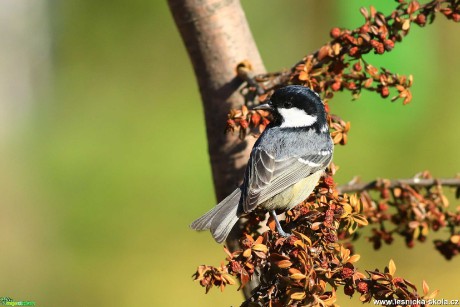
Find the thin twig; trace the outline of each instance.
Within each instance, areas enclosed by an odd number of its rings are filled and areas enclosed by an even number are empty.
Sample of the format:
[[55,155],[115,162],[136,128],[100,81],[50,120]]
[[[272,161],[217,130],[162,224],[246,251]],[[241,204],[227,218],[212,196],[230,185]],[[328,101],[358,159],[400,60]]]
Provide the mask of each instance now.
[[392,188],[397,187],[403,185],[408,185],[414,187],[428,187],[438,185],[449,187],[460,187],[460,178],[427,179],[412,178],[410,179],[402,179],[384,180],[380,179],[376,180],[366,183],[351,183],[343,185],[337,187],[337,189],[340,193],[361,192],[365,190],[378,189],[383,187],[388,188]]
[[247,82],[247,83],[250,87],[254,87],[256,90],[257,95],[261,95],[265,93],[264,89],[261,87],[257,81],[255,81],[255,76],[253,71],[252,70],[251,66],[248,61],[245,61],[237,65],[237,73],[238,77]]

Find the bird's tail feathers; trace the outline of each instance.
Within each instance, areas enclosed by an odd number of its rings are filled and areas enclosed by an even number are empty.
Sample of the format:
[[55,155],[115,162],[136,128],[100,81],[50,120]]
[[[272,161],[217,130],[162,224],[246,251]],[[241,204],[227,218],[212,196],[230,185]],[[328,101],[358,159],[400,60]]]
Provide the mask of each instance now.
[[223,242],[227,237],[231,230],[238,220],[238,208],[241,192],[239,188],[238,188],[212,209],[202,216],[193,222],[190,226],[192,229],[200,231],[203,230],[210,229],[215,240],[219,243]]

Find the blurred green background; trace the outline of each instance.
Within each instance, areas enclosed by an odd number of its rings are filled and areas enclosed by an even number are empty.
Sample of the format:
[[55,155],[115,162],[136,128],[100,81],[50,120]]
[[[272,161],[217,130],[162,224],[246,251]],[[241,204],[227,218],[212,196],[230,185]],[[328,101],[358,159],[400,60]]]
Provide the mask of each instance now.
[[[2,222],[0,264],[0,296],[10,296],[17,300],[31,300],[42,306],[238,306],[242,299],[236,287],[230,287],[222,293],[215,289],[208,295],[190,278],[199,264],[219,265],[225,257],[221,246],[214,243],[209,234],[189,231],[188,224],[215,204],[207,152],[203,113],[192,68],[165,1],[110,1],[69,0],[48,2],[51,70],[50,90],[41,89],[25,121],[11,122],[11,132],[0,140],[0,218]],[[434,24],[423,29],[414,27],[408,37],[389,54],[366,57],[374,66],[384,66],[395,72],[414,75],[413,102],[407,106],[381,99],[377,94],[365,94],[356,102],[346,92],[331,100],[331,111],[352,122],[348,145],[336,149],[335,162],[342,167],[336,179],[343,184],[357,174],[364,180],[380,177],[408,177],[428,168],[436,177],[451,177],[460,172],[459,113],[460,25],[439,17]],[[271,72],[287,67],[328,40],[329,30],[334,26],[354,28],[362,23],[358,8],[372,4],[385,12],[391,11],[394,1],[305,1],[244,0],[243,5],[267,68]],[[357,245],[357,252],[363,256],[358,264],[360,269],[383,268],[392,257],[398,268],[397,273],[420,286],[425,278],[432,289],[440,289],[439,298],[459,298],[459,258],[447,262],[434,250],[431,239],[441,235],[429,236],[429,241],[408,251],[401,239],[377,252],[366,241]],[[342,296],[341,306],[360,306],[358,298],[350,300]]]

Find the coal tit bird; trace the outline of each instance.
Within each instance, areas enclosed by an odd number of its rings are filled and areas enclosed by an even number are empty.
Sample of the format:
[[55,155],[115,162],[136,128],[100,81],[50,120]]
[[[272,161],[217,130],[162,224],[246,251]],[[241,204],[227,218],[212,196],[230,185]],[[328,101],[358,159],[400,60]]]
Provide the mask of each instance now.
[[274,118],[254,144],[246,169],[243,184],[223,200],[211,210],[193,222],[190,227],[195,230],[210,230],[215,240],[219,243],[224,241],[240,217],[258,208],[262,208],[270,212],[275,221],[278,232],[284,236],[288,235],[283,230],[277,218],[276,210],[289,210],[307,198],[313,190],[325,169],[332,160],[333,152],[333,144],[326,119],[326,114],[324,106],[318,94],[305,86],[291,85],[276,90],[267,104],[261,105],[253,109],[269,110]]

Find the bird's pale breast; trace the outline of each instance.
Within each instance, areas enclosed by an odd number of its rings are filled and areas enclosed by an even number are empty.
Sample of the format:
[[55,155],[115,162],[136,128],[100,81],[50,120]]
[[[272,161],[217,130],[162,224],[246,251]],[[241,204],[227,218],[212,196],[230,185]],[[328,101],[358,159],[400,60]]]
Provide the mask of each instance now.
[[311,193],[319,180],[323,170],[321,170],[301,180],[287,188],[280,193],[267,200],[258,206],[267,210],[271,210],[278,209],[288,210],[292,208],[307,198]]

